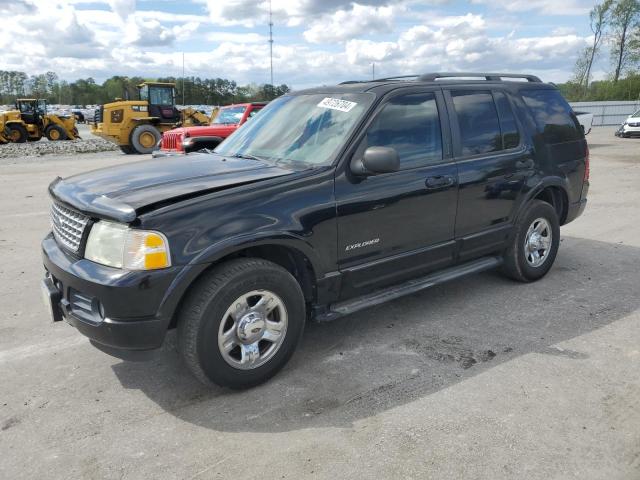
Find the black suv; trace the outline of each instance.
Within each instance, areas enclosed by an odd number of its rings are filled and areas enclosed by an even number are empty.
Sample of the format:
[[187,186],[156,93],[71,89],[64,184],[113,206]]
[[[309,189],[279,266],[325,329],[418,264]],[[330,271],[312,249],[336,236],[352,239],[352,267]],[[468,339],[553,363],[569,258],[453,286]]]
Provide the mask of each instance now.
[[431,74],[343,84],[307,90],[280,97],[210,153],[143,161],[55,180],[51,185],[53,231],[42,242],[46,272],[44,292],[54,320],[66,319],[103,351],[125,358],[160,347],[168,329],[178,327],[178,346],[190,370],[202,381],[237,388],[255,385],[274,375],[288,361],[301,337],[306,319],[329,320],[468,274],[499,267],[511,278],[524,282],[536,281],[550,270],[558,250],[561,226],[575,219],[585,209],[589,173],[588,146],[576,117],[557,89],[531,75],[467,74]]

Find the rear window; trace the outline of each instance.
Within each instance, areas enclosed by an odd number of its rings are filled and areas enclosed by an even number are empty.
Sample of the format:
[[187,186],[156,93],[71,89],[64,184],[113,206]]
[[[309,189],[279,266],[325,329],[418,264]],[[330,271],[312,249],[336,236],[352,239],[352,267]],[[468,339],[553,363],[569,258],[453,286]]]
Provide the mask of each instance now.
[[538,129],[542,134],[546,143],[551,144],[563,143],[582,139],[583,135],[577,119],[570,106],[557,90],[538,89],[534,90],[525,90],[521,91],[524,100],[530,109],[536,122]]

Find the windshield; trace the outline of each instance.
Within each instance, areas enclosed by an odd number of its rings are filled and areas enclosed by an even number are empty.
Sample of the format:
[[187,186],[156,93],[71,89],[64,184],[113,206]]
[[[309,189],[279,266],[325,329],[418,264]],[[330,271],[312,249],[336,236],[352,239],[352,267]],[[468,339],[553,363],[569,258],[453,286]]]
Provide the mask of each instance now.
[[331,164],[337,151],[344,143],[351,132],[374,99],[374,94],[317,94],[311,95],[284,96],[271,102],[260,114],[235,132],[216,148],[215,153],[229,156],[238,155],[258,157],[269,160],[305,164],[309,166],[318,166]]
[[212,124],[238,124],[241,120],[247,107],[245,106],[238,106],[236,107],[224,107],[219,110]]
[[637,111],[631,115],[634,118],[640,117],[640,110]]

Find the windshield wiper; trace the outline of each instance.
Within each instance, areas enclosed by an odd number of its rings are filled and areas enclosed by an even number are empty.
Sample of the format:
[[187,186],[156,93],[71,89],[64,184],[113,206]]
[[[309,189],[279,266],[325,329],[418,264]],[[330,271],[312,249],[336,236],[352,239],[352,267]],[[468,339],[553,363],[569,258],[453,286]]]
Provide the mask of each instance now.
[[265,159],[254,155],[241,153],[237,153],[231,156],[234,158],[238,158],[254,160],[264,162],[268,161]]

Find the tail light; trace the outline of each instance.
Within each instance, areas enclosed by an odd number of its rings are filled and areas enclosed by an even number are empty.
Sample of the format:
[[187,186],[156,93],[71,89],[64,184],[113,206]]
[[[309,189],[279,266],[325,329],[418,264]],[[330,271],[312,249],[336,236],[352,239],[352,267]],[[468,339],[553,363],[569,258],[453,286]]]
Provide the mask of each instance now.
[[585,169],[583,181],[585,182],[589,180],[590,174],[590,155],[589,148],[587,145],[586,149],[585,162]]

